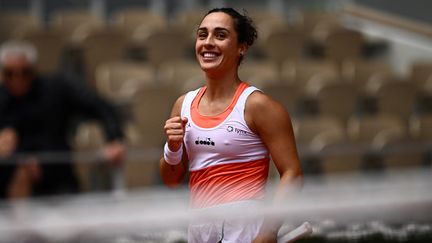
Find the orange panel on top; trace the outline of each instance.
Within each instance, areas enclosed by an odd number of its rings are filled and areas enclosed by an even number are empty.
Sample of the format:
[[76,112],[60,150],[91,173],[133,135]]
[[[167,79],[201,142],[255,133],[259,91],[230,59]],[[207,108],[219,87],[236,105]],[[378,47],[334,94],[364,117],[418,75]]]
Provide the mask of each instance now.
[[242,82],[238,87],[230,104],[222,113],[216,116],[205,116],[200,114],[198,110],[198,106],[200,101],[206,90],[206,87],[202,87],[197,95],[193,101],[191,107],[191,116],[194,123],[199,126],[203,128],[212,128],[217,126],[223,122],[227,118],[234,108],[240,96],[245,89],[249,87],[248,83]]

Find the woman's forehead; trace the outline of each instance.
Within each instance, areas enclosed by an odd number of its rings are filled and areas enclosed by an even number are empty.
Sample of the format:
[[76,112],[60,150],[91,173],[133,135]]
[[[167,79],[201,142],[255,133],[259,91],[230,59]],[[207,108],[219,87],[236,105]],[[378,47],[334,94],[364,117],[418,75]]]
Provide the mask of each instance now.
[[221,12],[213,12],[215,13],[211,13],[206,16],[205,16],[200,25],[200,28],[207,28],[211,29],[216,28],[225,28],[229,30],[234,29],[233,23],[234,24],[233,20],[231,16],[225,13]]

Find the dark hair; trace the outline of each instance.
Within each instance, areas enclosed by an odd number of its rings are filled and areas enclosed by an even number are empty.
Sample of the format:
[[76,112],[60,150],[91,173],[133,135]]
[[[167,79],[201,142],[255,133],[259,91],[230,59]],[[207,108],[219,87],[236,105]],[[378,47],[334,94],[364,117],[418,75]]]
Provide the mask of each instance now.
[[[233,18],[234,22],[234,27],[237,33],[238,37],[238,42],[241,43],[246,43],[249,47],[252,46],[255,41],[258,37],[258,35],[257,30],[253,21],[250,17],[245,14],[247,13],[241,14],[239,12],[232,8],[215,8],[209,11],[208,11],[204,18],[208,15],[212,13],[218,12],[222,12],[229,15]],[[242,61],[243,57],[242,55],[240,58],[240,62]]]

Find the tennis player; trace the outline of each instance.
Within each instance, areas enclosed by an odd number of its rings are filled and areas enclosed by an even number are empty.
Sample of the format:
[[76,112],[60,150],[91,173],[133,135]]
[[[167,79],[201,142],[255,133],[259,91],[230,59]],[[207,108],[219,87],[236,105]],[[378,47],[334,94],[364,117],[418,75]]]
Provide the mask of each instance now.
[[[246,52],[257,38],[257,32],[250,18],[230,8],[212,9],[205,15],[197,30],[195,50],[197,59],[206,76],[205,86],[180,97],[174,104],[171,115],[164,127],[167,139],[164,149],[164,155],[160,162],[160,171],[165,184],[171,187],[180,185],[185,175],[189,171],[190,203],[193,210],[201,210],[224,207],[231,208],[255,208],[264,198],[264,192],[269,170],[270,157],[274,163],[280,175],[280,180],[273,201],[280,204],[289,194],[287,189],[302,180],[302,171],[299,161],[289,114],[283,106],[238,77],[238,69]],[[189,242],[276,242],[280,223],[266,219],[260,220],[232,221],[228,220],[191,223],[189,227]]]

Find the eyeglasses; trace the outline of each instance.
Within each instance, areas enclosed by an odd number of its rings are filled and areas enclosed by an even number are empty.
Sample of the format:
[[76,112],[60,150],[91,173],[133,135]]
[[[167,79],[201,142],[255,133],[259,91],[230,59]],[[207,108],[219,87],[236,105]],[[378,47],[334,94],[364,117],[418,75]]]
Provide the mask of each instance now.
[[7,79],[9,78],[16,77],[30,77],[34,75],[34,70],[31,68],[14,69],[8,68],[3,68],[2,71],[3,77]]

